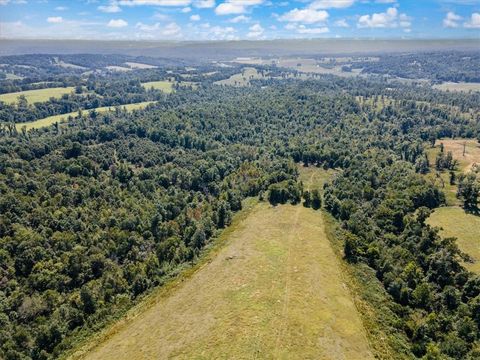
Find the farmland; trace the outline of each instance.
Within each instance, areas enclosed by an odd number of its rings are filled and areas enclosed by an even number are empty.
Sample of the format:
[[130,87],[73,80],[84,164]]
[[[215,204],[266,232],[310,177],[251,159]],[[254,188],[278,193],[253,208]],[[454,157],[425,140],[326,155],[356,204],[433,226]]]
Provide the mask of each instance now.
[[243,86],[248,86],[251,80],[258,79],[263,79],[265,76],[258,72],[257,69],[251,67],[247,67],[242,70],[242,72],[231,76],[230,78],[216,82],[217,85]]
[[[51,116],[43,119],[37,120],[32,122],[18,123],[16,125],[17,130],[21,130],[24,126],[28,130],[38,128],[40,128],[52,125],[57,122],[64,122],[70,116],[74,117],[78,115],[78,111],[64,114]],[[154,102],[152,101],[123,105],[119,107],[124,108],[128,111],[130,111],[143,108]],[[102,113],[111,111],[116,107],[100,107],[95,109],[98,113]],[[86,112],[89,113],[88,109]]]
[[72,87],[55,87],[57,88],[52,88],[33,90],[29,90],[20,92],[8,93],[0,95],[0,101],[2,101],[9,104],[13,104],[17,102],[19,96],[24,95],[28,103],[43,102],[49,100],[51,97],[56,98],[60,98],[62,95],[67,94],[72,92],[74,88]]
[[[299,205],[282,205],[274,207],[266,203],[257,203],[243,213],[218,240],[222,246],[186,280],[177,283],[171,288],[155,295],[142,307],[135,309],[126,320],[113,326],[100,337],[75,354],[73,358],[104,359],[171,358],[268,358],[369,359],[373,357],[360,317],[344,281],[339,262],[326,236],[321,212],[312,210]],[[313,170],[303,174],[306,181],[311,180],[318,186]],[[315,185],[306,182],[307,187]],[[320,174],[325,179],[329,175]]]
[[433,85],[433,88],[436,89],[444,91],[458,91],[463,92],[476,91],[480,91],[480,83],[461,83],[447,82],[443,82],[445,83]]
[[148,90],[152,88],[160,90],[166,93],[170,93],[174,90],[173,89],[174,82],[168,81],[154,81],[150,82],[147,82],[142,84],[144,88]]

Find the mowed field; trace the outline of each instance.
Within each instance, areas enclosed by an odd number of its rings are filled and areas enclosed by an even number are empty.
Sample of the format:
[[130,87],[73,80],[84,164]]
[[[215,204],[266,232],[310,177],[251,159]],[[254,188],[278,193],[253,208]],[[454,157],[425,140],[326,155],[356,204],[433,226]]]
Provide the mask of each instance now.
[[18,103],[18,96],[24,95],[29,103],[42,102],[48,101],[51,97],[55,98],[59,98],[65,94],[71,93],[75,89],[72,87],[58,87],[54,88],[51,88],[25,91],[3,94],[0,95],[0,101],[10,104]]
[[[69,116],[74,117],[78,115],[78,111],[75,112],[67,113],[66,114],[56,115],[30,122],[21,123],[17,123],[16,127],[19,132],[24,126],[28,130],[36,128],[40,128],[52,125],[57,122],[62,122],[66,121]],[[118,106],[122,108],[124,108],[128,111],[145,108],[148,104],[155,103],[152,101],[143,102]],[[114,111],[115,107],[100,107],[95,109],[98,113],[102,113],[110,111]],[[92,110],[83,110],[84,113],[88,113]]]
[[441,227],[443,229],[441,232],[442,237],[456,237],[458,245],[462,251],[470,255],[474,263],[465,263],[466,268],[476,273],[480,274],[480,216],[466,213],[461,207],[445,207],[437,209],[435,211],[428,220],[428,223],[433,226]]
[[254,204],[245,216],[237,218],[218,240],[223,245],[189,277],[177,282],[175,286],[155,294],[144,306],[134,309],[127,318],[111,327],[73,355],[72,359],[111,359],[120,360],[180,358],[185,359],[373,359],[364,328],[344,279],[339,261],[325,233],[322,213],[302,206],[282,205],[275,207],[264,202]]

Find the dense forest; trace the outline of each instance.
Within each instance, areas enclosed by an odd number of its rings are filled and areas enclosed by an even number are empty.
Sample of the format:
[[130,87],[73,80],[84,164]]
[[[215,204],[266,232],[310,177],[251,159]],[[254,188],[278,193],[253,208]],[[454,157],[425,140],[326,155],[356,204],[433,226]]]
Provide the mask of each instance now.
[[[346,261],[368,263],[391,297],[391,307],[399,319],[395,329],[411,340],[407,356],[430,359],[472,359],[480,357],[480,278],[461,266],[464,258],[453,239],[442,239],[425,221],[431,210],[445,203],[445,193],[423,175],[431,170],[425,153],[440,137],[480,138],[480,94],[444,93],[431,88],[369,79],[322,76],[315,80],[277,79],[256,80],[248,87],[219,86],[204,78],[200,70],[195,75],[202,85],[195,89],[185,88],[166,95],[158,91],[145,90],[140,84],[165,70],[144,70],[134,73],[93,76],[87,80],[72,78],[72,85],[85,87],[97,95],[73,94],[47,104],[0,105],[1,121],[13,122],[76,110],[148,100],[157,101],[146,109],[127,112],[120,108],[104,114],[80,114],[68,124],[19,132],[5,126],[0,130],[0,359],[54,359],[71,347],[78,335],[98,328],[133,304],[143,294],[166,281],[186,264],[193,261],[231,220],[233,213],[241,209],[243,198],[254,196],[272,203],[301,202],[316,209],[323,207],[341,223]],[[297,164],[339,170],[333,180],[326,185],[323,201],[317,192],[304,192],[298,177]],[[478,195],[478,175],[473,173],[463,187]],[[236,68],[228,68],[222,76],[227,79]],[[478,196],[465,206],[478,207]]]

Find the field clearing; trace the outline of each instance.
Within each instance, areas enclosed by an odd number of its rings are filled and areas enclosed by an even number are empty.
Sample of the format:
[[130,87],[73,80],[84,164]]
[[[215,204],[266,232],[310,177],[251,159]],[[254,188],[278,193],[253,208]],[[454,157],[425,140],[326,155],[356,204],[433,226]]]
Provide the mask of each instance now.
[[328,74],[346,77],[356,76],[360,74],[361,69],[354,69],[350,72],[344,72],[339,64],[331,67],[325,67],[326,61],[304,58],[275,58],[271,59],[251,58],[237,58],[234,62],[247,65],[270,65],[275,64],[275,65],[308,74]]
[[241,86],[246,86],[250,85],[250,80],[269,78],[264,76],[255,69],[256,68],[247,67],[243,69],[242,68],[242,72],[231,76],[230,78],[214,82],[218,85]]
[[113,326],[87,346],[74,354],[73,358],[109,360],[160,359],[174,358],[187,359],[217,359],[221,358],[244,359],[373,359],[362,322],[344,280],[339,261],[326,236],[322,213],[302,206],[282,205],[274,207],[266,203],[257,203],[243,219],[234,222],[217,241],[223,243],[217,253],[188,278],[177,282],[174,287],[159,291],[146,306],[134,310],[129,318]]
[[152,88],[153,87],[155,89],[160,90],[166,93],[170,93],[174,90],[173,89],[174,82],[168,81],[154,81],[150,82],[142,83],[142,86],[147,90]]
[[332,178],[338,171],[331,169],[324,170],[314,166],[304,167],[303,166],[299,168],[300,173],[299,180],[303,182],[304,186],[304,190],[308,190],[310,191],[315,189],[323,192],[323,187],[325,183],[329,182]]
[[[19,132],[24,126],[28,132],[30,129],[46,127],[52,125],[57,122],[61,123],[66,121],[69,116],[74,117],[78,115],[78,111],[74,112],[52,116],[31,122],[21,123],[17,123],[16,127]],[[131,104],[121,105],[120,107],[130,111],[143,108],[152,103],[155,103],[152,101],[145,102]],[[116,107],[101,107],[94,109],[99,113],[104,113],[109,111],[113,111]],[[83,110],[84,113],[88,113],[92,110]]]
[[147,64],[132,62],[126,62],[125,64],[131,68],[136,69],[153,69],[158,67],[156,66]]
[[57,87],[55,88],[50,88],[24,91],[11,93],[1,94],[0,96],[0,100],[8,104],[14,104],[18,102],[18,98],[20,95],[24,95],[29,103],[43,102],[48,101],[51,97],[56,98],[61,98],[65,94],[71,93],[75,89],[72,87]]
[[442,237],[457,237],[457,243],[460,249],[471,256],[474,262],[464,264],[467,269],[480,275],[480,216],[466,213],[462,208],[455,206],[453,207],[444,207],[436,209],[432,215],[428,218],[428,223],[433,226],[437,226],[443,229],[441,232]]
[[480,83],[463,83],[445,82],[445,83],[433,85],[432,88],[444,91],[456,91],[463,92],[476,91],[480,91]]
[[[470,170],[474,164],[480,164],[480,144],[477,140],[471,139],[441,139],[436,141],[435,146],[439,147],[441,143],[443,143],[445,152],[451,151],[454,159],[459,160],[459,167],[461,171],[466,172]],[[465,145],[465,155],[463,155],[464,147]]]
[[105,68],[108,70],[112,71],[121,72],[125,72],[132,71],[133,69],[129,67],[115,66],[106,66]]

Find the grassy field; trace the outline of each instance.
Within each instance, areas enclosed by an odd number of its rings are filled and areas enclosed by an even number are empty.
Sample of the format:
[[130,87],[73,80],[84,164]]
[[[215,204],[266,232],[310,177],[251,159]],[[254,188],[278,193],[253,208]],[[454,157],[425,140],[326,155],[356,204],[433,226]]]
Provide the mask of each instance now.
[[361,71],[361,69],[355,69],[351,72],[343,72],[340,64],[332,66],[328,66],[326,61],[322,61],[306,58],[275,58],[271,59],[251,58],[237,58],[234,62],[247,65],[268,65],[275,64],[279,67],[286,68],[304,73],[317,74],[328,74],[346,77],[357,76]]
[[144,88],[148,90],[152,88],[160,90],[166,93],[170,93],[174,90],[173,89],[174,82],[168,81],[155,81],[151,82],[147,82],[142,84]]
[[300,206],[284,205],[273,207],[266,203],[258,203],[243,217],[233,223],[217,241],[223,245],[188,277],[150,297],[144,305],[134,309],[126,319],[116,324],[75,354],[72,358],[118,360],[181,358],[180,359],[373,359],[365,330],[350,293],[344,281],[340,263],[326,236],[322,213]]
[[336,170],[331,169],[325,170],[314,166],[304,167],[303,166],[299,168],[300,172],[299,180],[303,182],[304,186],[304,190],[312,190],[317,189],[323,192],[323,185],[327,182],[336,174]]
[[432,87],[439,90],[447,91],[458,91],[463,92],[476,91],[480,91],[480,83],[463,83],[445,82],[445,83],[433,85]]
[[[49,126],[57,122],[61,122],[65,121],[70,116],[74,117],[78,115],[78,111],[75,112],[67,113],[66,114],[56,115],[45,118],[31,122],[21,123],[17,123],[16,127],[19,132],[24,126],[28,130],[36,128],[40,128],[44,127]],[[154,102],[152,101],[143,102],[132,104],[122,105],[121,108],[125,108],[130,111],[143,108]],[[94,109],[99,113],[103,113],[114,109],[116,107],[101,107]],[[84,113],[88,112],[87,109]]]
[[[449,176],[449,172],[445,171],[438,174],[435,170],[435,160],[437,155],[440,151],[440,144],[443,143],[445,153],[451,151],[454,159],[459,162],[458,169],[455,171],[457,175],[470,170],[473,164],[480,164],[480,145],[476,140],[470,139],[441,139],[436,141],[434,148],[428,148],[426,152],[432,169],[430,173],[426,175],[429,180],[437,184],[444,192],[446,196],[447,205],[452,206],[456,206],[461,205],[460,201],[456,198],[457,187],[455,184],[450,186]],[[464,146],[465,144],[465,155],[463,154]]]
[[[429,219],[429,224],[442,228],[441,235],[444,237],[457,237],[457,243],[461,250],[470,255],[474,261],[473,263],[466,263],[465,265],[469,270],[480,273],[480,217],[467,213],[460,207],[461,201],[456,198],[457,185],[450,185],[448,172],[444,172],[439,174],[443,182],[440,181],[436,174],[433,172],[427,175],[433,182],[437,176],[437,184],[444,184],[443,190],[446,195],[447,204],[449,206],[436,209]],[[434,148],[428,149],[427,153],[430,162],[434,167],[436,155],[440,152],[440,144],[444,144],[444,153],[451,151],[454,159],[459,160],[459,165],[456,171],[457,175],[463,172],[467,172],[471,169],[473,164],[480,164],[480,145],[476,140],[468,139],[439,139],[436,143]]]
[[428,220],[429,225],[437,226],[442,228],[441,235],[444,237],[456,237],[458,245],[462,251],[470,255],[474,261],[473,263],[466,263],[465,265],[469,270],[480,274],[480,216],[476,216],[471,214],[467,214],[462,208],[456,206],[452,207],[444,207],[436,209],[434,213],[430,217]]
[[41,102],[48,101],[51,97],[56,98],[60,98],[62,95],[67,94],[72,92],[74,88],[72,87],[55,87],[57,88],[52,88],[33,90],[3,94],[0,95],[0,101],[2,101],[9,104],[13,104],[17,102],[20,95],[24,95],[29,103]]
[[245,67],[242,72],[231,76],[230,78],[222,80],[215,82],[215,84],[219,85],[242,86],[247,86],[250,84],[250,80],[266,78],[260,74],[255,68]]

